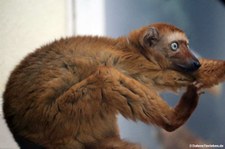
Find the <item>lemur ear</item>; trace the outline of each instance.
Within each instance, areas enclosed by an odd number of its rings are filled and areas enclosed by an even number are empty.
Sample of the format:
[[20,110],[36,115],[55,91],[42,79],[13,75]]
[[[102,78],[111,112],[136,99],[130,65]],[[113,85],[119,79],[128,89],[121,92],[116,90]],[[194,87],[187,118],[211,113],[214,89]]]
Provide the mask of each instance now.
[[159,38],[159,33],[157,29],[153,27],[151,27],[146,31],[144,33],[139,40],[140,40],[141,45],[145,48],[146,48],[150,47],[154,45],[158,42]]

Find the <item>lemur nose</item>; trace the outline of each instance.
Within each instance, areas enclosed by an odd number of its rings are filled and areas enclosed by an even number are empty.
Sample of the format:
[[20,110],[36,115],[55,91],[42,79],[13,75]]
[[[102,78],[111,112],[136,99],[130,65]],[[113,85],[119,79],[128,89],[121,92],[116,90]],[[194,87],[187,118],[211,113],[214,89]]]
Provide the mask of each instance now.
[[200,62],[198,60],[193,62],[193,66],[194,66],[196,70],[201,66]]

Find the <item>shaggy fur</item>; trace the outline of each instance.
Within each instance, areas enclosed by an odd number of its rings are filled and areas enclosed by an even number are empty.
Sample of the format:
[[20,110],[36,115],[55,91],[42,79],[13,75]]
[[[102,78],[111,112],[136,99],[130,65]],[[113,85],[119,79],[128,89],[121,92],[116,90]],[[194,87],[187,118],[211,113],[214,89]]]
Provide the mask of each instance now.
[[[172,131],[181,126],[189,117],[197,105],[199,96],[197,87],[191,84],[195,81],[201,82],[202,86],[208,87],[225,79],[225,65],[224,61],[201,60],[202,66],[198,71],[186,71],[191,67],[189,61],[198,61],[189,51],[187,46],[188,41],[183,31],[171,25],[165,24],[154,24],[134,31],[126,37],[122,37],[115,39],[103,37],[92,37],[88,36],[74,37],[59,40],[38,49],[34,52],[28,55],[16,68],[12,73],[7,84],[4,94],[4,112],[5,118],[10,129],[14,135],[22,137],[50,149],[93,149],[97,148],[106,149],[140,149],[140,146],[121,140],[119,134],[117,123],[117,113],[122,114],[125,118],[142,121],[148,124],[153,124],[163,128],[168,131]],[[170,90],[175,91],[182,87],[187,87],[187,91],[182,96],[179,102],[175,108],[171,108],[157,93],[164,90]],[[180,46],[179,51],[171,51],[170,46],[170,40],[176,40]],[[182,70],[177,67],[177,64],[184,65],[186,69]],[[221,78],[219,79],[209,76],[212,74]],[[206,76],[212,79],[205,79]],[[222,69],[217,70],[218,67]]]

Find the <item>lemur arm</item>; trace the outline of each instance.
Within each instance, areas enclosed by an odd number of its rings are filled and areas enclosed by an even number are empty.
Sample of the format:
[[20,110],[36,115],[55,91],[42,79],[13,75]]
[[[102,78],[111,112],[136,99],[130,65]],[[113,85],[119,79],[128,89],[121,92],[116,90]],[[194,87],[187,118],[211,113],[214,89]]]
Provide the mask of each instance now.
[[120,112],[124,117],[129,118],[133,120],[140,120],[146,123],[152,123],[157,125],[163,128],[168,131],[172,131],[179,127],[189,118],[191,114],[194,110],[197,105],[199,96],[197,92],[198,88],[193,85],[188,86],[187,91],[183,95],[175,108],[171,108],[153,89],[150,89],[145,86],[137,81],[121,73],[113,68],[104,67],[100,67],[97,71],[86,79],[77,84],[73,86],[62,95],[56,101],[61,112],[68,113],[70,115],[74,115],[81,114],[77,117],[89,119],[89,116],[91,121],[92,116],[96,114],[109,114]]

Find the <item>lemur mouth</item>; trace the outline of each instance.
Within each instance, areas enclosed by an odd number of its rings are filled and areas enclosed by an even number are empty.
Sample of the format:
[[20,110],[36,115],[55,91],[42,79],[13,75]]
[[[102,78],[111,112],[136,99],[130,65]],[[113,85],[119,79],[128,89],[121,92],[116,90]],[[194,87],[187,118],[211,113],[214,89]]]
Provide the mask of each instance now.
[[179,72],[180,71],[190,73],[191,73],[198,70],[200,68],[201,64],[197,61],[195,62],[194,62],[190,65],[175,64],[175,65]]

